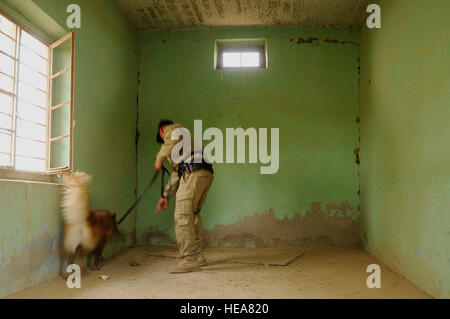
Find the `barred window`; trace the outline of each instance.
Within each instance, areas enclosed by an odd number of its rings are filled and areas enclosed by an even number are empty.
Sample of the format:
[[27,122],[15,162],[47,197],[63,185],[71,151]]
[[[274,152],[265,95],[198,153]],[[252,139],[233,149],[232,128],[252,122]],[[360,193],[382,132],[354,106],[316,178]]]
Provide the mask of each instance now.
[[20,171],[53,172],[71,169],[72,163],[73,71],[73,55],[74,35],[70,33],[53,44],[49,45],[45,43],[4,15],[0,14],[0,168]]

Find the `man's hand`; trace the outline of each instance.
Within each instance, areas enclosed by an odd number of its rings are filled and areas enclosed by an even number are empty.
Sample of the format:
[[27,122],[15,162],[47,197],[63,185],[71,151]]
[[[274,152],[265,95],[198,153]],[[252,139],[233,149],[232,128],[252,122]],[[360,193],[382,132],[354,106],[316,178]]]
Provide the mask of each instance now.
[[159,200],[156,208],[157,212],[159,212],[161,210],[167,210],[168,206],[168,200],[164,198],[160,198]]
[[155,168],[157,171],[161,171],[162,169],[163,163],[162,163],[157,160],[155,162]]

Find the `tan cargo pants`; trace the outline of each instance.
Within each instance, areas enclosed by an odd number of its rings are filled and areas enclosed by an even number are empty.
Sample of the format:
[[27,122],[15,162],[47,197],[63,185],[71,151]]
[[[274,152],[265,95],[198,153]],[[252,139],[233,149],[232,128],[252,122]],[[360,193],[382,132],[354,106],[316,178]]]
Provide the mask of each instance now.
[[181,177],[179,187],[176,193],[176,202],[174,215],[175,223],[175,231],[180,257],[183,257],[195,255],[201,251],[203,247],[203,226],[200,211],[202,206],[206,199],[207,194],[213,180],[213,174],[205,170],[200,170],[190,173],[186,173]]

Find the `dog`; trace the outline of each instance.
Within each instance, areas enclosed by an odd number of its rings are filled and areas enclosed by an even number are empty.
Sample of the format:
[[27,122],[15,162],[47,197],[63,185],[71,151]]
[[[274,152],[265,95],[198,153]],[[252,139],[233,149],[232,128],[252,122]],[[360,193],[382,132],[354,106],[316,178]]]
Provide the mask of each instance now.
[[64,185],[64,191],[62,205],[63,209],[64,231],[64,249],[68,259],[68,265],[72,264],[78,248],[78,262],[81,270],[85,272],[85,257],[91,252],[95,252],[95,259],[92,269],[100,270],[99,264],[103,258],[102,257],[103,250],[106,244],[115,232],[119,233],[117,228],[115,215],[106,210],[95,210],[90,208],[90,190],[91,176],[83,172],[76,172],[74,173],[66,173],[63,175]]

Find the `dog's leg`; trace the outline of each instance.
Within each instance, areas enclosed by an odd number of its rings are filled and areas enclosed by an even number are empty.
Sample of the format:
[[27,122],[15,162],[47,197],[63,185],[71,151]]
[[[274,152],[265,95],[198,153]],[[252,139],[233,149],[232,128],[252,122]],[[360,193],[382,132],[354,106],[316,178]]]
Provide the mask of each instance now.
[[78,257],[78,263],[82,274],[85,274],[86,272],[85,260],[87,255],[88,255],[90,251],[86,249],[83,249],[79,252]]
[[96,270],[100,270],[99,262],[100,263],[103,259],[102,254],[104,248],[106,244],[106,240],[103,238],[99,243],[95,251],[95,258],[94,267]]
[[[67,264],[66,268],[69,264],[70,266],[73,262],[73,258],[75,256],[71,253],[69,253],[68,256],[67,260]],[[66,272],[66,282],[68,277],[71,273],[70,272]]]

